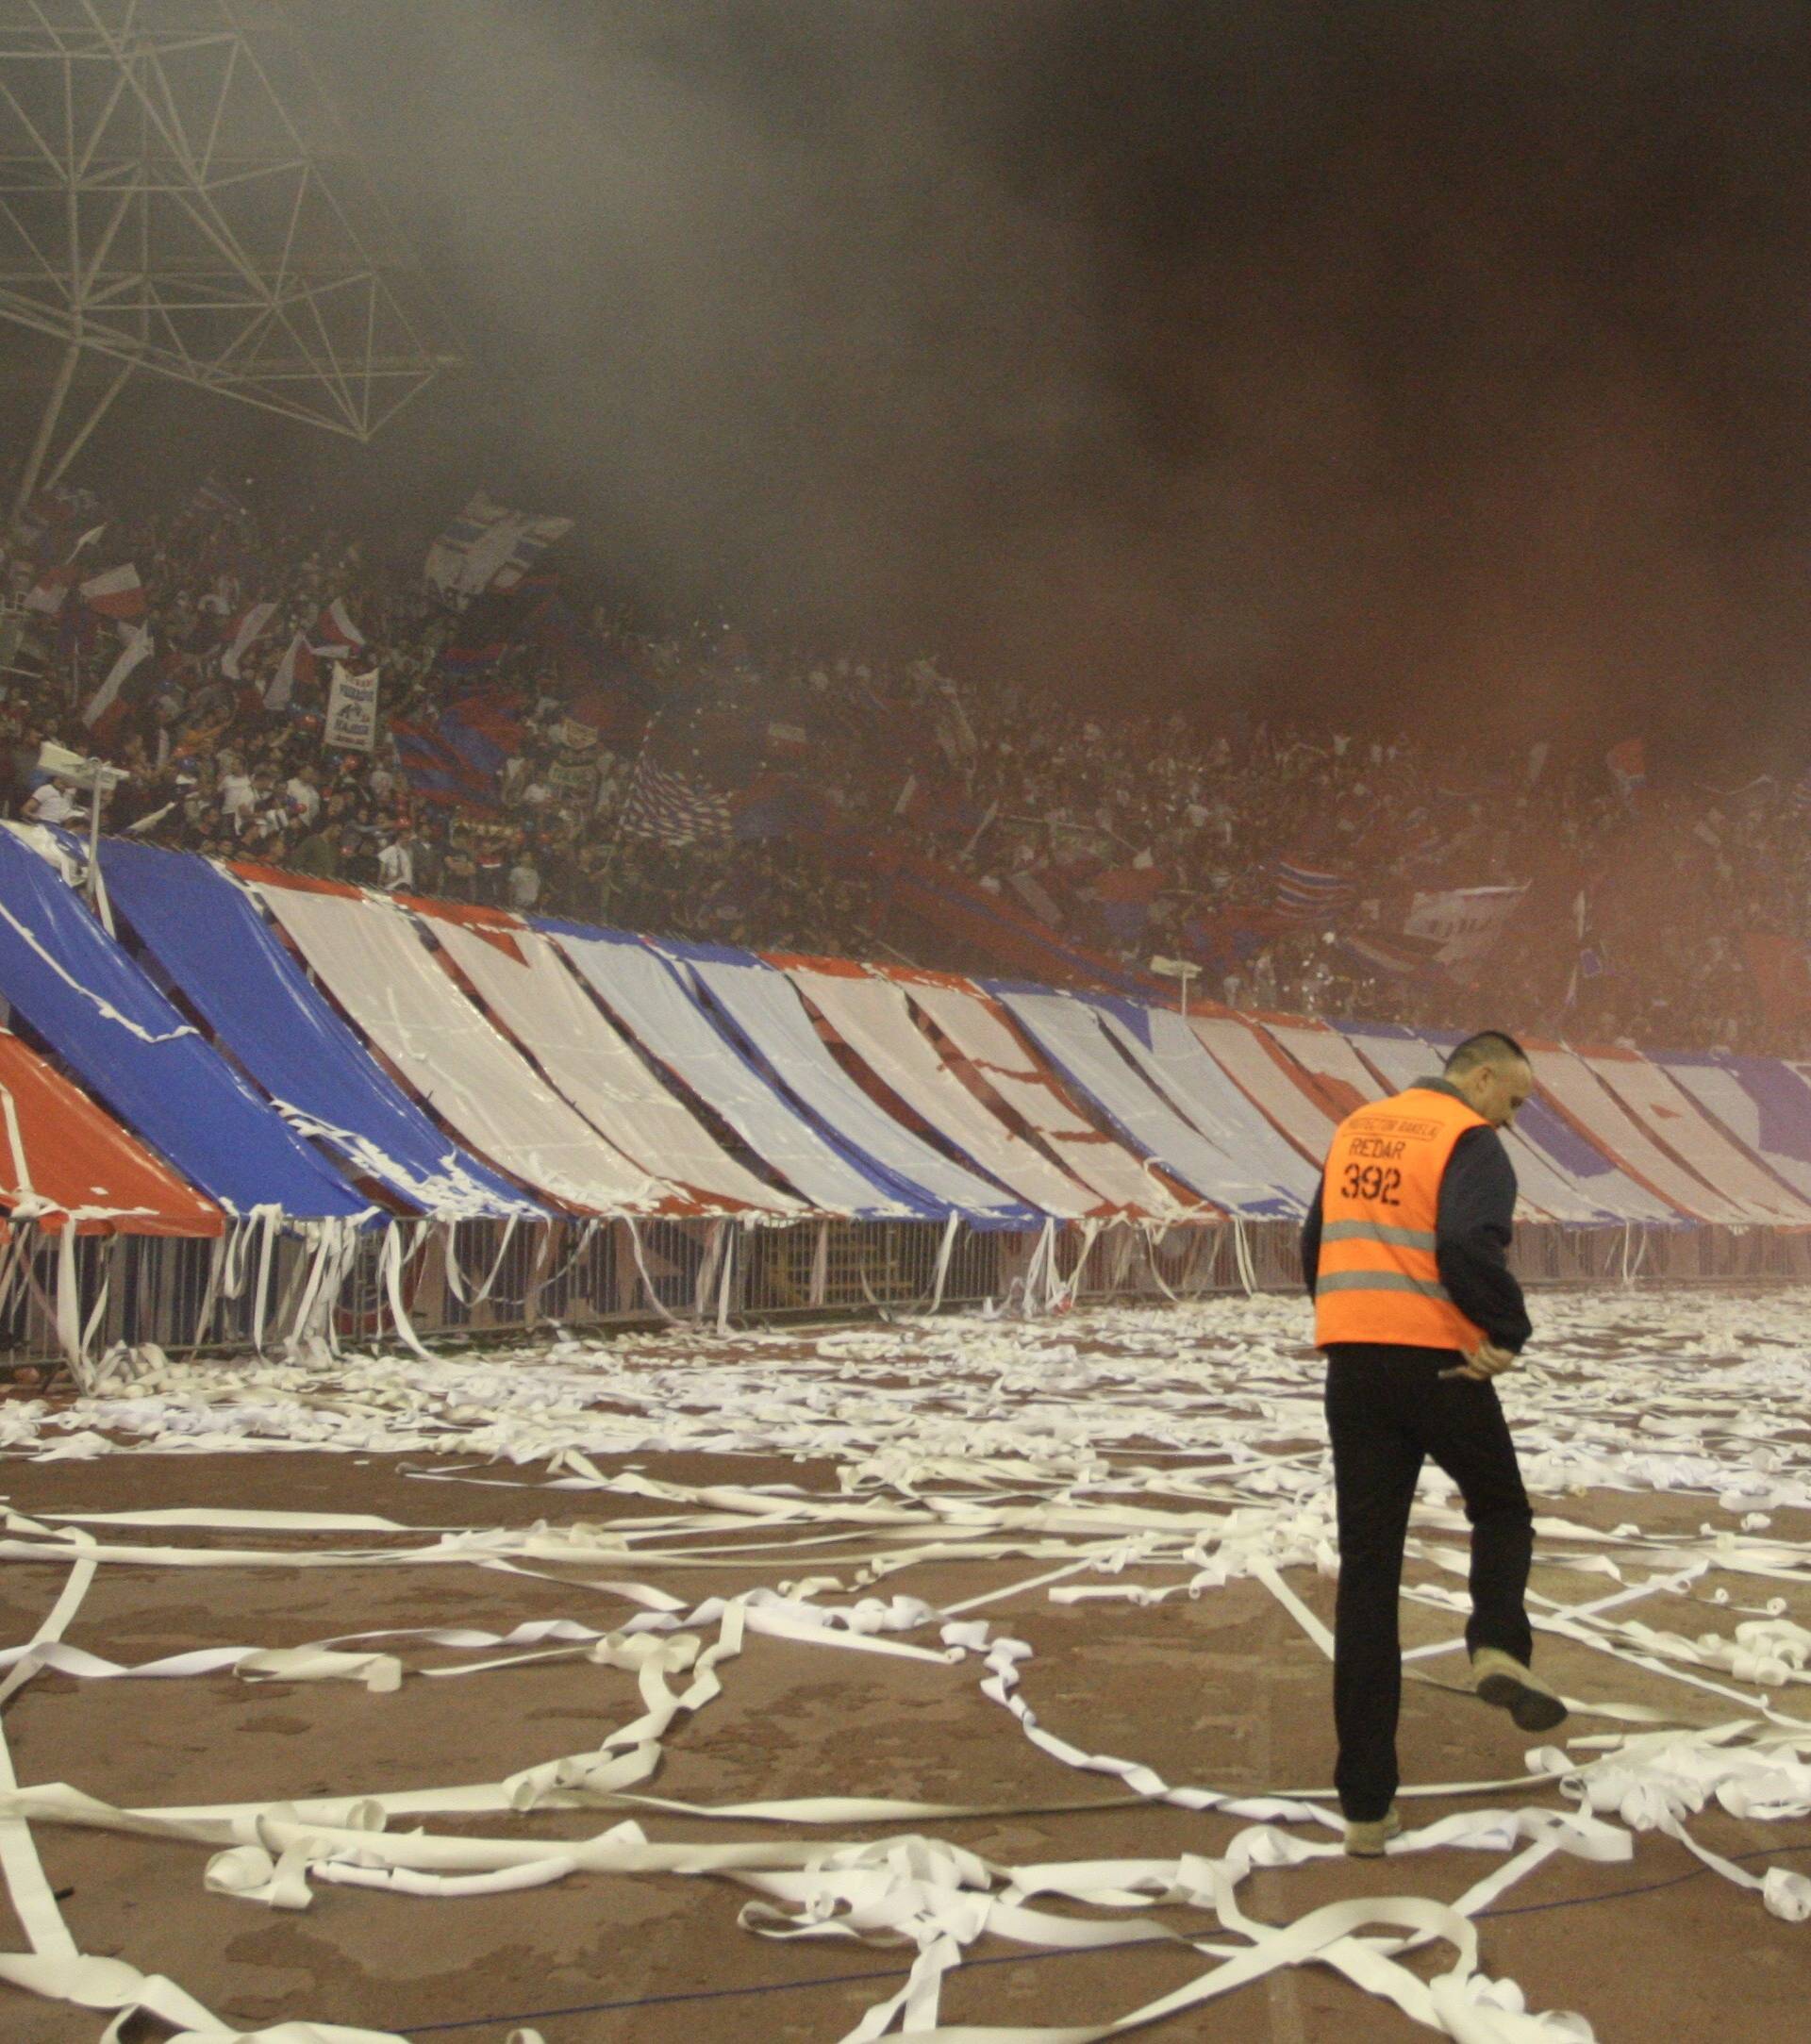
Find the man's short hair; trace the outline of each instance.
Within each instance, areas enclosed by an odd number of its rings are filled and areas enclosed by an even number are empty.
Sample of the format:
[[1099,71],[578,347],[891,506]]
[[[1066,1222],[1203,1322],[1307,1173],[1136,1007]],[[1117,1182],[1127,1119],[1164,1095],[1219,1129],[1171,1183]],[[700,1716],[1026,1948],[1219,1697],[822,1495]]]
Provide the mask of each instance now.
[[1443,1072],[1448,1077],[1461,1075],[1480,1066],[1514,1060],[1531,1064],[1528,1055],[1513,1037],[1500,1030],[1487,1030],[1469,1037],[1454,1047],[1444,1062]]

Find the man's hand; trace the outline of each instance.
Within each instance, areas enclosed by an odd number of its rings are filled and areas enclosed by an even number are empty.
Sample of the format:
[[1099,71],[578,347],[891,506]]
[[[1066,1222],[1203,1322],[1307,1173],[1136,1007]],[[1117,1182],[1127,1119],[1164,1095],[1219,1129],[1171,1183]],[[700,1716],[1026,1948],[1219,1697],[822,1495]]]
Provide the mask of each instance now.
[[1487,1382],[1497,1376],[1517,1367],[1520,1359],[1515,1353],[1500,1347],[1486,1338],[1467,1357],[1463,1364],[1442,1371],[1441,1378],[1456,1378],[1477,1382]]

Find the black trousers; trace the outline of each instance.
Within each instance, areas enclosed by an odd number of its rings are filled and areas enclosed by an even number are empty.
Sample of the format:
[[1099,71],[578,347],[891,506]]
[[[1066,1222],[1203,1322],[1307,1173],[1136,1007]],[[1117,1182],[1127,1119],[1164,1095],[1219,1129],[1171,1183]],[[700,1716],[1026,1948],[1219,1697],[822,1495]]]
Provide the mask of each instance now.
[[1411,1505],[1424,1458],[1431,1456],[1458,1487],[1471,1528],[1470,1651],[1494,1647],[1528,1663],[1533,1640],[1523,1603],[1532,1553],[1532,1515],[1508,1429],[1493,1385],[1439,1376],[1464,1359],[1457,1352],[1402,1346],[1330,1344],[1324,1401],[1334,1457],[1340,1568],[1337,1603],[1334,1696],[1338,1752],[1335,1781],[1347,1820],[1371,1822],[1387,1815],[1399,1783],[1395,1742],[1402,1684],[1398,1606],[1404,1542]]

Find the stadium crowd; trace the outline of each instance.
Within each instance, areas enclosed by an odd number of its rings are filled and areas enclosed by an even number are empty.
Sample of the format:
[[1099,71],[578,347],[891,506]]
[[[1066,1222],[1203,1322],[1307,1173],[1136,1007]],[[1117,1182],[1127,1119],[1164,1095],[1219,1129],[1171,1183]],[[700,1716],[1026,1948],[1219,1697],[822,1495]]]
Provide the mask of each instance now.
[[[40,769],[45,739],[123,766],[105,825],[213,856],[274,863],[317,876],[754,948],[876,956],[957,970],[1032,974],[1044,934],[1133,972],[1159,954],[1199,965],[1198,994],[1243,1006],[1437,1024],[1469,1021],[1477,996],[1464,975],[1435,968],[1401,934],[1414,894],[1489,886],[1525,889],[1487,957],[1470,969],[1493,1014],[1536,1033],[1796,1054],[1811,1050],[1811,894],[1802,787],[1769,774],[1729,790],[1611,773],[1601,760],[1460,758],[1414,739],[1290,728],[1238,713],[1124,717],[1049,690],[958,685],[928,658],[896,663],[749,640],[723,627],[634,632],[600,606],[576,609],[540,574],[459,614],[421,573],[350,535],[253,512],[210,484],[179,510],[125,513],[81,490],[55,491],[0,542],[0,724],[7,815],[79,827],[86,799]],[[376,739],[369,752],[325,742],[334,658],[380,676]],[[892,880],[903,854],[944,874],[952,896],[994,911],[1001,942],[978,942],[973,915],[943,922]],[[144,656],[104,700],[129,635],[149,630]]]

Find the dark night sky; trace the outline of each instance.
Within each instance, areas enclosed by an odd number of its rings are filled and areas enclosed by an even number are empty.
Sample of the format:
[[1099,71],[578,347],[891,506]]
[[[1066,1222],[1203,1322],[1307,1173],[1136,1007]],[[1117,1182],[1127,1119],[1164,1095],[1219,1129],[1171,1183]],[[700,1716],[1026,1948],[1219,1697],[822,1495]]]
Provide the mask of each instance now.
[[[784,620],[833,638],[937,648],[976,672],[1047,675],[1115,702],[1285,702],[1377,725],[1434,716],[1520,736],[1611,725],[1697,737],[1798,719],[1811,663],[1811,16],[1799,5],[1281,5],[1072,0],[315,0],[302,18],[400,217],[440,281],[477,368],[389,444],[385,482],[430,523],[481,481],[574,514],[623,582],[649,598]],[[322,473],[358,477],[366,458],[328,455]]]

